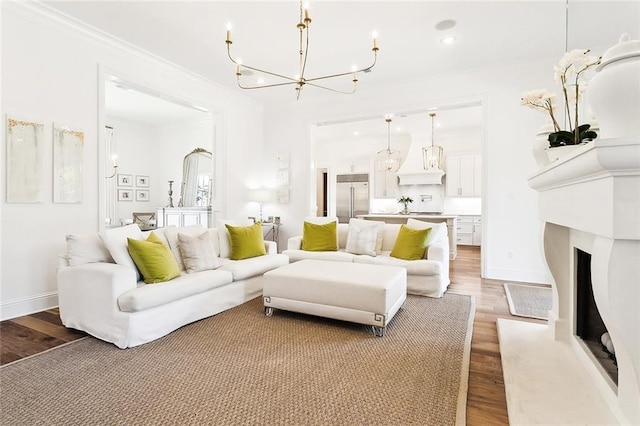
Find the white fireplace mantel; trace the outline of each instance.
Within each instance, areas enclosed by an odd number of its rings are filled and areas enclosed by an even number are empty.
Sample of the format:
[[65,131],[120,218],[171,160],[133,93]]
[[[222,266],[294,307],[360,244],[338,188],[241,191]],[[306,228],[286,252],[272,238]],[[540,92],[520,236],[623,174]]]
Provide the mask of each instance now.
[[[623,423],[640,424],[640,137],[597,140],[576,148],[573,152],[537,171],[529,180],[529,186],[539,192],[539,216],[544,223],[543,244],[546,262],[554,278],[553,307],[549,314],[549,328],[555,340],[570,342],[578,359],[584,364],[604,398]],[[619,374],[617,388],[575,334],[575,303],[576,285],[574,256],[576,247],[591,254],[591,275],[596,304],[615,347]]]

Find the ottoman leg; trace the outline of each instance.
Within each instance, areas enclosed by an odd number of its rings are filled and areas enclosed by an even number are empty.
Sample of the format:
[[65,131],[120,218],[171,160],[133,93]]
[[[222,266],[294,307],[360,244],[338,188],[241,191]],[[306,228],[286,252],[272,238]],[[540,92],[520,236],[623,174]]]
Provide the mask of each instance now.
[[384,335],[384,327],[378,326],[372,326],[372,328],[374,336],[379,337],[383,337]]
[[273,308],[271,307],[265,307],[264,310],[265,316],[272,316],[273,312]]

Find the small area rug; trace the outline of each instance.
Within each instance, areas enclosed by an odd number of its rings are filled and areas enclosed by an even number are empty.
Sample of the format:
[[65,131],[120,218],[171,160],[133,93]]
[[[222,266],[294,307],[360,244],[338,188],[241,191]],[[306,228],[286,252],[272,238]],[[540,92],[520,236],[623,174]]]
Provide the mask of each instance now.
[[2,366],[0,373],[2,423],[9,425],[95,425],[99,424],[174,425],[224,425],[241,424],[308,425],[347,424],[351,425],[464,424],[472,327],[475,310],[475,300],[469,296],[449,294],[440,299],[410,296],[386,330],[384,337],[374,337],[369,327],[276,310],[272,317],[264,317],[261,298],[184,327],[156,341],[134,348],[124,350],[90,337]]
[[548,318],[548,312],[552,307],[552,290],[550,286],[543,286],[527,285],[511,283],[504,283],[504,286],[510,311],[512,315],[516,316],[547,320]]

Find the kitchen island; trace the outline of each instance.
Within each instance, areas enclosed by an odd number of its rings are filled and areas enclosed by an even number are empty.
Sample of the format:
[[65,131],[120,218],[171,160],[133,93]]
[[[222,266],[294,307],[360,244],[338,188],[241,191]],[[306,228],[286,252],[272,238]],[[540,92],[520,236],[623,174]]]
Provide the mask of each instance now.
[[408,218],[430,222],[447,222],[448,236],[450,248],[450,260],[454,260],[457,255],[457,215],[411,213],[409,214],[377,214],[357,215],[357,218],[368,220],[374,220],[383,221],[386,223],[398,223],[402,224],[406,223]]

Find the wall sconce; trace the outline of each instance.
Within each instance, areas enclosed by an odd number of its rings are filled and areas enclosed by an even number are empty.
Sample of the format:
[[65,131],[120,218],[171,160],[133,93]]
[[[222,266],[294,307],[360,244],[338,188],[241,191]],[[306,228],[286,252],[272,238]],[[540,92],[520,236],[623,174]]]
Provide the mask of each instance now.
[[251,189],[249,195],[250,201],[259,203],[260,207],[260,222],[263,222],[263,204],[271,200],[272,196],[272,191],[268,189],[264,188],[259,188],[255,189]]
[[117,164],[117,155],[115,154],[111,156],[112,160],[112,164],[113,172],[110,176],[106,176],[107,179],[110,179],[116,176],[117,172],[118,165]]

